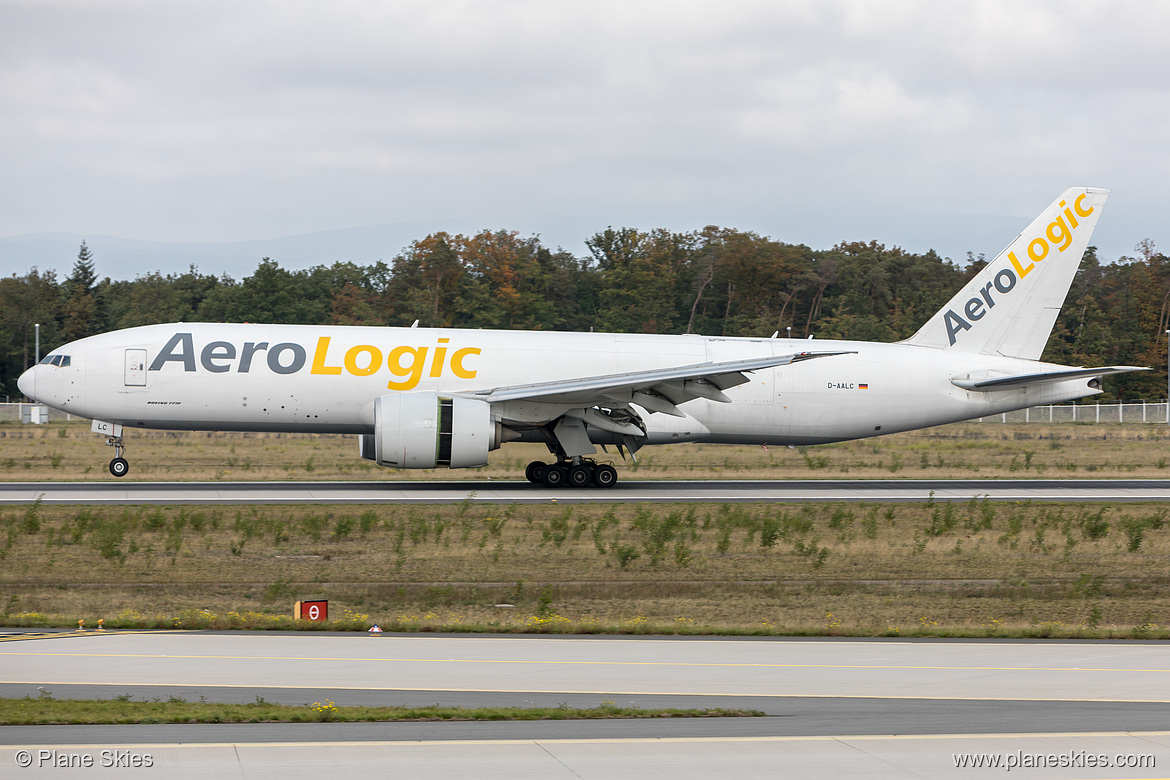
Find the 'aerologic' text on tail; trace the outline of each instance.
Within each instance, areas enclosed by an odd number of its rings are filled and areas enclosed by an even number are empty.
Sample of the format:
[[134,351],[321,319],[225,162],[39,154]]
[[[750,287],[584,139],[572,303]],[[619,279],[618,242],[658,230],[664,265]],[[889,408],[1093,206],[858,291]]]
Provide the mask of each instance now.
[[1066,191],[1054,202],[915,334],[905,343],[939,348],[1036,360],[1040,357],[1079,265],[1108,193],[1103,189],[1073,188]]

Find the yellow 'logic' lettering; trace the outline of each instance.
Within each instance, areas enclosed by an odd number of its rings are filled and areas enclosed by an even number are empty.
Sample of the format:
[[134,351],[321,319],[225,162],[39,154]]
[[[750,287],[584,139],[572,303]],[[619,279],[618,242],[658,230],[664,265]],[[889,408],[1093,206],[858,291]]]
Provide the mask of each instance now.
[[[393,390],[410,390],[416,387],[421,379],[428,351],[428,347],[419,347],[399,346],[392,350],[387,357],[387,364],[390,371],[393,375],[405,378],[399,382],[392,380],[388,382],[387,387]],[[412,357],[408,364],[403,365],[402,358],[408,355]]]
[[1081,202],[1087,197],[1087,193],[1083,193],[1078,196],[1074,202],[1074,208],[1077,214],[1083,217],[1086,217],[1093,213],[1094,207],[1090,207],[1086,210],[1082,210],[1081,206]]
[[[359,345],[348,350],[345,356],[345,366],[347,371],[356,376],[369,376],[377,372],[380,368],[382,360],[382,351],[375,347],[370,345]],[[365,366],[359,366],[357,357],[364,353],[370,356]]]
[[433,378],[441,377],[447,348],[445,345],[449,343],[449,338],[441,338],[437,340],[440,346],[436,347],[435,353],[433,359],[429,376]]
[[329,366],[325,365],[329,345],[331,337],[323,336],[319,338],[310,373],[315,374],[337,375],[341,374],[342,370],[340,366]]
[[1034,262],[1040,262],[1047,256],[1049,249],[1048,243],[1042,238],[1037,238],[1029,243],[1028,252],[1029,258]]
[[384,364],[396,379],[391,379],[387,385],[388,389],[404,391],[413,389],[418,386],[425,372],[431,378],[440,379],[448,367],[453,375],[462,379],[475,379],[477,369],[465,367],[464,363],[469,357],[481,355],[482,349],[473,347],[461,348],[450,353],[448,362],[450,338],[439,338],[433,350],[429,347],[397,346],[384,355],[380,348],[367,344],[354,345],[345,351],[341,365],[329,365],[330,336],[320,336],[313,355],[310,373],[318,375],[338,375],[344,373],[359,377],[367,377],[378,373]]
[[1058,245],[1059,251],[1063,252],[1071,245],[1072,239],[1072,234],[1062,215],[1047,226],[1046,235],[1049,241],[1053,244]]
[[1086,217],[1093,213],[1094,207],[1083,208],[1083,200],[1087,197],[1087,193],[1083,193],[1075,199],[1072,209],[1067,208],[1065,200],[1060,201],[1058,206],[1064,213],[1058,212],[1056,219],[1047,225],[1043,236],[1035,238],[1028,244],[1027,253],[1030,263],[1024,268],[1013,251],[1008,253],[1010,262],[1021,279],[1033,269],[1035,264],[1045,259],[1050,251],[1050,244],[1056,246],[1059,252],[1063,252],[1071,246],[1073,239],[1073,230],[1080,225],[1075,215]]
[[1035,264],[1029,263],[1026,268],[1021,267],[1020,263],[1014,252],[1009,252],[1008,256],[1011,263],[1016,270],[1018,275],[1021,279],[1031,272]]
[[453,353],[451,360],[451,367],[452,371],[457,377],[465,379],[472,379],[476,377],[477,370],[468,370],[463,365],[463,360],[469,355],[481,355],[481,349],[477,348],[463,348]]

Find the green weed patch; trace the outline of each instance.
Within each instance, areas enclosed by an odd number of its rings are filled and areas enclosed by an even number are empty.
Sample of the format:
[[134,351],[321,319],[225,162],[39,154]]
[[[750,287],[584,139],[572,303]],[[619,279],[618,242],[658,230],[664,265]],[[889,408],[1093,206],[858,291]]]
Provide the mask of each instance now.
[[259,698],[250,704],[229,704],[206,702],[190,702],[174,696],[166,700],[132,701],[128,695],[111,700],[57,700],[43,688],[39,697],[0,699],[0,725],[81,724],[230,723],[323,722],[564,720],[574,719],[755,717],[765,715],[761,711],[716,708],[700,709],[643,709],[635,707],[619,707],[610,700],[591,708],[576,708],[563,704],[557,707],[523,708],[496,707],[472,708],[442,706],[394,707],[338,706],[331,701],[314,702],[299,706],[274,704]]

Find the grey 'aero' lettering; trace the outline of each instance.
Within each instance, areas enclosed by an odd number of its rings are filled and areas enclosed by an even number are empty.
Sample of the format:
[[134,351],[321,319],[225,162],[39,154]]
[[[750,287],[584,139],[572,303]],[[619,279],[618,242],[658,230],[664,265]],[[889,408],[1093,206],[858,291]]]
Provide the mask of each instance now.
[[[306,360],[306,351],[301,345],[290,342],[276,344],[267,352],[267,362],[270,369],[276,374],[294,374],[302,369]],[[280,358],[281,354],[286,351],[291,351],[293,355],[292,362],[288,365],[282,365]]]
[[956,342],[958,333],[972,328],[970,320],[977,321],[983,318],[987,312],[984,307],[985,302],[987,309],[993,308],[996,304],[990,293],[992,287],[1001,294],[1006,294],[1012,291],[1018,282],[1017,276],[1009,269],[998,271],[993,280],[977,291],[981,297],[972,297],[965,304],[964,311],[968,319],[956,313],[953,309],[949,309],[945,312],[944,317],[949,344],[953,346]]
[[[176,333],[169,340],[149,367],[148,371],[159,371],[168,362],[182,362],[184,372],[192,372],[196,371],[192,333]],[[175,351],[178,346],[182,348],[177,352]]]
[[217,360],[233,360],[236,355],[236,347],[230,343],[223,341],[216,341],[206,345],[201,352],[200,361],[203,368],[209,372],[224,373],[230,371],[230,366],[216,363]]

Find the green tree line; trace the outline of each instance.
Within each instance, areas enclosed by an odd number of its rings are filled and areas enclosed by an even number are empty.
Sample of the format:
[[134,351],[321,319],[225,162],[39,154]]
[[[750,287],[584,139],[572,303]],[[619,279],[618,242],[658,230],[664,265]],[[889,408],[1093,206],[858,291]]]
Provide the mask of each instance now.
[[[960,265],[931,251],[919,255],[873,242],[842,243],[828,250],[816,250],[733,229],[709,227],[697,232],[608,228],[588,238],[585,258],[543,246],[538,237],[524,237],[513,231],[485,231],[469,236],[435,233],[412,243],[389,262],[360,265],[344,261],[292,271],[266,257],[246,279],[201,274],[194,265],[182,273],[153,272],[131,280],[98,279],[96,258],[84,243],[67,279],[37,268],[0,279],[0,394],[17,396],[16,377],[34,362],[34,326],[40,323],[41,355],[69,341],[110,330],[163,322],[194,321],[406,326],[417,319],[422,326],[755,336],[784,335],[886,341],[909,337],[986,263],[981,255]],[[1155,372],[1109,379],[1109,398],[1157,398],[1165,395],[1166,336],[1170,323],[1170,261],[1146,240],[1133,256],[1102,266],[1093,247],[1087,251],[1043,359],[1071,365],[1139,365],[1155,367]]]

